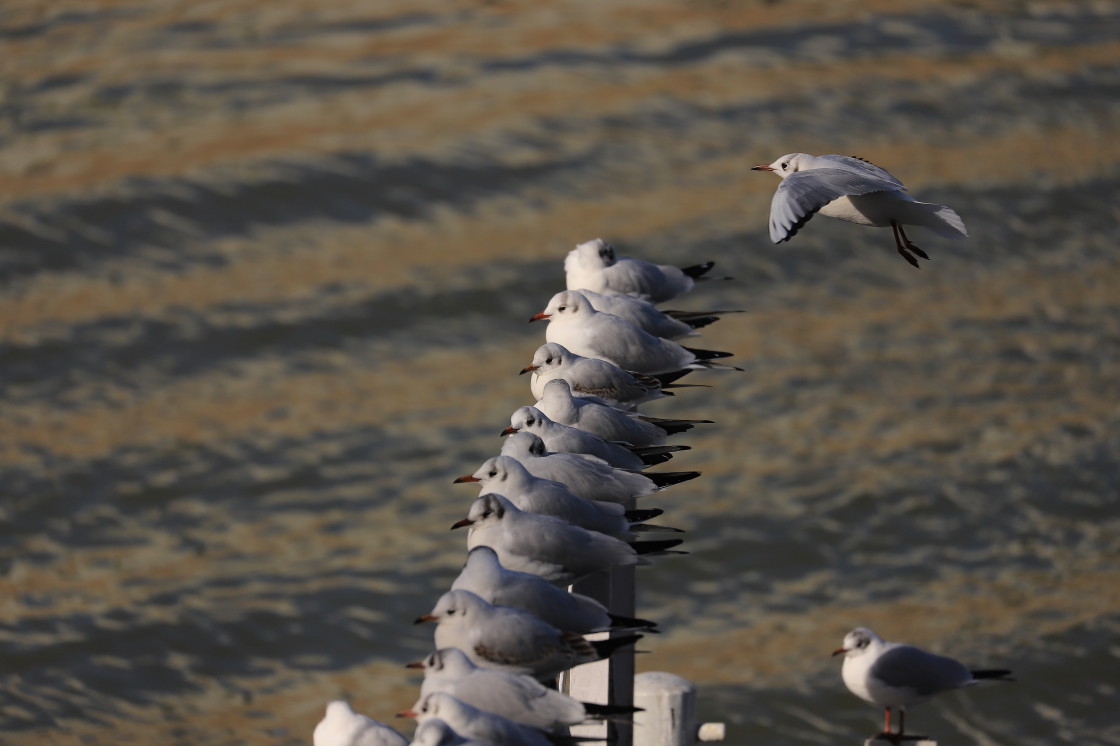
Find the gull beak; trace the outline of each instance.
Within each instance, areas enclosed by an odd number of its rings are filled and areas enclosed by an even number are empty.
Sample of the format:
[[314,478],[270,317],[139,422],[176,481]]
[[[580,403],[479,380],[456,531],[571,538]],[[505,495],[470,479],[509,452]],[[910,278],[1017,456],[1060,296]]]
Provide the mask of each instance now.
[[463,475],[453,480],[454,484],[462,483],[477,482],[482,481],[472,475]]
[[549,319],[551,314],[546,314],[542,312],[535,314],[528,319],[530,323],[535,321]]
[[405,665],[406,668],[413,669],[424,669],[424,663],[420,661],[415,661],[409,663]]
[[417,713],[409,708],[405,710],[400,711],[395,715],[398,717],[406,717],[417,718]]
[[522,374],[533,371],[538,370],[538,366],[531,364],[521,369],[520,374]]
[[425,614],[418,617],[414,620],[413,624],[419,624],[427,622],[438,621],[439,617],[431,614]]
[[767,164],[760,164],[752,167],[751,170],[768,171],[774,171],[773,167]]
[[513,427],[512,426],[505,428],[500,434],[500,438],[505,436],[510,435],[519,431],[519,428]]
[[831,655],[833,657],[847,652],[847,648],[841,647],[832,652]]
[[470,526],[474,524],[474,521],[468,518],[465,518],[452,525],[450,530],[454,530],[460,528]]

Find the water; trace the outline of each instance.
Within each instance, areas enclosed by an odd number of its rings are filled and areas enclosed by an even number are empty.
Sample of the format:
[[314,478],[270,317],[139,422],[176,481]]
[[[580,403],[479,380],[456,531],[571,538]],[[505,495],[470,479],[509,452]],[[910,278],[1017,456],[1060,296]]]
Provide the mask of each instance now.
[[[733,351],[746,372],[702,374],[710,386],[649,405],[650,414],[718,419],[678,440],[694,446],[668,466],[705,475],[647,500],[689,531],[688,554],[640,571],[639,613],[663,624],[638,669],[673,671],[699,684],[703,718],[729,723],[729,743],[855,743],[877,729],[881,714],[844,691],[831,651],[856,624],[983,666],[1015,668],[1019,683],[947,695],[912,712],[911,725],[949,743],[1120,744],[1115,715],[1120,557],[1120,272],[1116,255],[1118,6],[1114,4],[681,4],[526,6],[450,3],[338,7],[246,2],[235,5],[12,5],[0,21],[5,48],[0,134],[0,494],[0,726],[3,743],[306,744],[327,700],[340,695],[383,720],[414,701],[418,681],[401,666],[428,651],[431,630],[410,625],[449,584],[463,558],[463,536],[448,532],[476,491],[450,482],[496,452],[510,413],[531,398],[520,371],[544,334],[524,321],[563,285],[561,258],[576,243],[601,234],[625,253],[681,264],[711,259],[736,281],[703,286],[677,306],[744,308],[705,330],[701,346]],[[891,251],[889,234],[817,218],[789,244],[771,245],[764,225],[775,180],[748,167],[792,151],[855,153],[888,167],[922,199],[956,206],[972,235],[962,244],[916,234],[933,259],[916,272]]]

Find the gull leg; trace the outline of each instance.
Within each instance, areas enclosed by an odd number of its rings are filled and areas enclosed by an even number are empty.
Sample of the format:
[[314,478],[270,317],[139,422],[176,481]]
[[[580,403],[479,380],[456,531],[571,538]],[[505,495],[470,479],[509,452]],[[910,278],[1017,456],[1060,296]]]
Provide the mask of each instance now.
[[[898,253],[915,268],[919,268],[920,266],[917,260],[907,249],[903,244],[903,240],[900,236],[901,228],[893,219],[891,225],[895,240]],[[910,242],[907,240],[907,246],[910,247]]]
[[898,225],[897,228],[899,233],[906,248],[924,259],[929,259],[930,257],[907,237],[901,225]]
[[900,709],[899,714],[899,730],[898,735],[900,740],[904,733],[905,709]]

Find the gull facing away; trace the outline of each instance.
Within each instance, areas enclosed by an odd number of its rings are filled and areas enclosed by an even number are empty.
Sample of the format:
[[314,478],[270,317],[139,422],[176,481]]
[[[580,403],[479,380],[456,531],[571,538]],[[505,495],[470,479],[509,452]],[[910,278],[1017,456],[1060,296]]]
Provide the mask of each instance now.
[[572,667],[606,658],[617,649],[635,642],[643,636],[634,634],[602,640],[590,641],[578,634],[559,630],[532,614],[517,608],[490,604],[474,593],[464,590],[452,590],[443,594],[430,612],[417,618],[414,623],[436,621],[435,648],[458,648],[478,666],[533,676],[546,681]]
[[502,446],[501,454],[516,459],[533,475],[563,483],[574,493],[586,499],[626,504],[632,499],[648,495],[671,486],[701,476],[699,471],[663,472],[642,473],[616,468],[596,457],[581,454],[547,451],[543,439],[528,431],[511,434]]
[[652,335],[620,317],[597,311],[580,291],[566,290],[554,295],[544,310],[530,317],[529,322],[545,319],[550,320],[546,330],[546,341],[560,344],[579,355],[607,360],[626,370],[652,375],[674,372],[686,368],[729,368],[733,367],[713,362],[717,358],[730,357],[732,353],[697,349],[684,347],[675,342]]
[[638,296],[654,303],[666,301],[693,289],[696,281],[714,279],[706,276],[714,265],[711,261],[683,268],[670,265],[661,265],[630,257],[618,257],[613,247],[599,237],[577,245],[565,258],[566,288],[570,290],[585,288],[598,293],[609,295],[621,294]]
[[689,431],[697,424],[712,424],[712,420],[655,418],[627,412],[609,406],[606,401],[595,397],[574,397],[567,381],[557,379],[546,383],[541,398],[533,405],[555,422],[591,432],[607,440],[639,446],[666,444],[668,435]]
[[467,517],[453,524],[452,529],[471,527],[468,536],[468,550],[483,544],[493,549],[504,567],[537,575],[557,585],[567,585],[591,574],[613,568],[650,563],[641,554],[661,553],[683,542],[679,539],[647,541],[632,544],[598,532],[590,531],[553,517],[521,511],[502,495],[488,494],[479,497],[470,507]]
[[544,387],[551,380],[558,379],[567,381],[574,395],[599,397],[613,406],[623,409],[632,410],[642,403],[675,394],[664,389],[669,385],[652,376],[624,370],[610,361],[577,355],[558,343],[545,343],[535,351],[532,362],[521,370],[521,374],[532,373],[530,384],[533,395],[539,400],[543,395]]
[[500,455],[486,460],[474,473],[456,478],[453,483],[480,483],[480,494],[493,493],[501,494],[522,511],[556,517],[586,529],[625,539],[632,537],[631,524],[656,517],[661,514],[661,510],[641,510],[627,511],[623,505],[615,502],[600,502],[587,500],[571,492],[564,483],[535,477],[515,458]]
[[409,740],[389,725],[355,712],[347,701],[334,699],[327,704],[324,718],[317,724],[313,732],[313,746],[406,746]]
[[409,746],[493,746],[487,742],[462,736],[457,733],[445,722],[437,718],[430,718],[418,724],[412,740]]
[[945,238],[962,240],[968,236],[963,220],[948,206],[914,201],[901,182],[887,171],[864,160],[855,157],[836,155],[813,156],[805,153],[790,153],[771,163],[755,165],[752,170],[771,171],[783,179],[772,199],[769,225],[771,238],[776,243],[788,240],[817,213],[862,225],[892,228],[898,253],[916,268],[920,265],[914,255],[929,260],[928,255],[907,237],[902,225],[922,226]]
[[620,705],[600,705],[585,703],[554,689],[549,688],[530,676],[480,667],[474,664],[467,655],[457,648],[444,648],[432,652],[421,661],[408,664],[407,667],[423,669],[424,677],[420,692],[420,699],[433,692],[444,692],[471,706],[528,726],[550,731],[582,723],[590,719],[601,719],[606,717],[632,715],[637,708]]
[[[912,646],[895,642],[886,642],[870,629],[859,627],[846,634],[842,646],[831,655],[844,655],[842,678],[848,689],[863,700],[885,708],[884,737],[897,742],[903,738],[906,707],[919,703],[939,693],[979,683],[986,680],[1014,681],[1010,677],[1011,671],[1002,669],[972,670],[957,660],[933,654]],[[897,734],[891,734],[891,709],[899,710],[899,729]]]
[[463,568],[451,586],[451,590],[466,590],[474,593],[491,604],[519,608],[534,615],[562,631],[584,634],[615,629],[638,630],[656,633],[656,623],[646,620],[613,615],[598,601],[582,594],[567,591],[536,575],[507,569],[502,566],[496,553],[490,546],[476,546],[469,551]]

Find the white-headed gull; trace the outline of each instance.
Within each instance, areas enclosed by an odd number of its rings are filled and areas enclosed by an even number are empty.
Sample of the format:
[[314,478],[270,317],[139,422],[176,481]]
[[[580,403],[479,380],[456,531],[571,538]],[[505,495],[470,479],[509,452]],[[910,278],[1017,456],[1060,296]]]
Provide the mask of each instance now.
[[490,604],[474,593],[464,590],[452,590],[443,594],[430,612],[417,618],[416,623],[436,621],[435,643],[436,649],[452,647],[460,649],[477,665],[532,676],[545,681],[572,667],[606,658],[617,649],[641,639],[641,635],[625,635],[603,640],[589,641],[581,635],[560,630],[532,614],[517,608]]
[[313,746],[406,746],[409,740],[389,725],[355,712],[347,701],[334,699],[327,704],[324,718],[317,724],[313,732]]
[[456,478],[453,483],[479,483],[481,494],[494,493],[502,495],[522,511],[556,517],[583,528],[621,538],[631,538],[631,525],[658,516],[661,510],[627,511],[620,503],[590,501],[575,494],[563,483],[534,476],[518,461],[512,457],[499,455],[486,460],[474,473]]
[[[991,680],[1010,681],[1010,671],[1001,669],[971,670],[958,660],[933,654],[912,646],[895,642],[886,642],[870,629],[858,627],[844,637],[842,646],[833,652],[833,656],[843,654],[842,678],[848,689],[861,699],[885,708],[884,735],[898,741],[904,735],[905,707],[919,703],[939,693]],[[891,709],[899,710],[899,729],[897,734],[891,734]]]
[[619,408],[632,410],[642,403],[674,394],[666,389],[662,381],[652,376],[625,370],[611,362],[597,358],[591,358],[576,354],[558,343],[547,343],[536,349],[531,363],[522,369],[521,374],[532,372],[530,384],[533,395],[538,399],[543,395],[544,386],[551,380],[558,379],[567,381],[574,395],[598,397]]
[[539,477],[564,483],[574,493],[586,499],[613,502],[624,504],[635,498],[644,496],[673,485],[698,477],[701,472],[694,471],[641,473],[617,468],[598,458],[584,454],[548,451],[542,439],[533,433],[528,431],[511,434],[502,446],[501,453],[516,459],[531,473]]
[[517,432],[530,432],[540,437],[549,451],[585,454],[597,457],[618,468],[633,469],[641,469],[647,464],[639,454],[616,443],[609,442],[594,434],[554,422],[533,406],[521,406],[511,415],[510,426],[504,429],[501,434],[507,435]]
[[902,225],[922,226],[945,238],[964,239],[968,235],[963,220],[948,206],[914,201],[900,181],[884,169],[856,157],[836,155],[815,156],[803,153],[790,153],[771,163],[755,165],[752,169],[770,171],[783,178],[772,199],[769,225],[771,238],[776,243],[788,240],[816,213],[862,225],[892,228],[898,253],[916,268],[919,264],[913,253],[926,260],[929,256],[906,236]]
[[652,621],[613,615],[598,601],[582,594],[569,592],[536,575],[508,569],[502,566],[496,552],[490,546],[476,546],[469,551],[463,568],[451,586],[451,590],[466,590],[474,593],[490,603],[501,606],[512,606],[533,614],[560,630],[583,634],[619,628],[655,631],[656,624]]
[[547,319],[546,341],[560,344],[579,355],[607,360],[624,369],[652,375],[677,371],[686,368],[733,368],[713,361],[718,358],[729,357],[732,353],[686,348],[676,343],[650,334],[619,317],[596,311],[579,290],[566,290],[554,295],[543,311],[531,316],[530,321]]
[[696,330],[719,320],[720,314],[733,313],[737,311],[716,310],[710,311],[690,311],[662,310],[652,302],[643,298],[630,295],[608,295],[585,288],[568,288],[579,290],[591,303],[596,310],[621,317],[655,336],[675,340],[680,338],[700,335]]
[[509,500],[495,493],[479,496],[471,506],[466,517],[453,525],[452,529],[470,527],[468,535],[468,549],[483,545],[490,546],[497,554],[502,565],[507,568],[538,575],[558,585],[566,585],[592,574],[613,568],[649,563],[641,554],[659,553],[682,543],[679,539],[636,542],[631,544],[601,533],[587,530],[556,518],[518,510]]
[[593,397],[574,397],[566,380],[558,379],[548,382],[545,386],[540,399],[533,405],[553,421],[593,433],[607,440],[640,446],[665,444],[668,435],[689,431],[696,424],[711,424],[712,420],[655,418],[621,411],[608,405],[606,401]]
[[567,254],[564,263],[567,290],[585,288],[602,294],[625,294],[638,296],[659,303],[690,291],[698,279],[711,279],[705,275],[715,263],[710,262],[682,268],[670,265],[660,265],[630,257],[619,257],[613,248],[599,237],[578,245]]
[[550,689],[533,677],[477,666],[458,648],[444,648],[432,652],[421,661],[407,665],[411,668],[421,668],[425,674],[420,693],[421,698],[433,692],[444,692],[478,709],[495,714],[525,725],[550,731],[604,717],[632,715],[636,708],[619,705],[597,705],[583,702],[554,689]]

